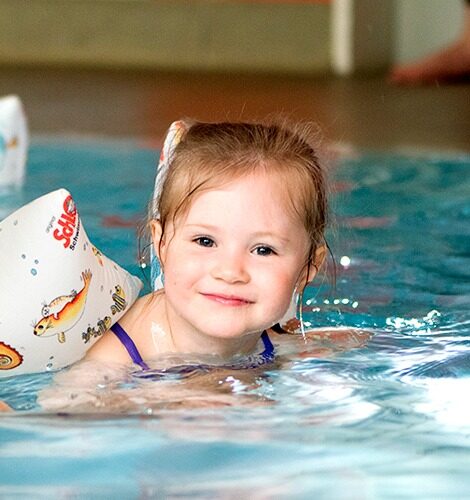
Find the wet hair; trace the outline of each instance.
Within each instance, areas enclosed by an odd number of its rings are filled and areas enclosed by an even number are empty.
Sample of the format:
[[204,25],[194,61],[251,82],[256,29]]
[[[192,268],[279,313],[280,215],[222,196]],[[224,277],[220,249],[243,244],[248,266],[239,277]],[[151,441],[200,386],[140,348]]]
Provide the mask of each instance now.
[[188,129],[176,147],[170,160],[170,167],[162,188],[162,195],[150,209],[150,218],[154,219],[157,213],[161,223],[163,236],[169,221],[175,222],[179,217],[186,215],[193,200],[201,192],[217,188],[227,183],[257,172],[263,172],[277,180],[286,190],[285,200],[281,200],[302,223],[309,237],[310,247],[308,259],[310,264],[318,246],[326,244],[325,233],[328,217],[326,174],[313,143],[316,136],[313,124],[299,124],[289,125],[283,120],[257,123],[239,122],[206,123],[198,122],[189,122]]

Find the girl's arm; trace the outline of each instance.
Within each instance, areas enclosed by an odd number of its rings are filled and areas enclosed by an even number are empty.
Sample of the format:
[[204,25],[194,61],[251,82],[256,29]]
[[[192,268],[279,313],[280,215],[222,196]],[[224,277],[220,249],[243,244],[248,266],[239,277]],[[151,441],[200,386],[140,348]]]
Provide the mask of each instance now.
[[128,366],[116,363],[100,363],[93,360],[83,360],[64,370],[57,373],[54,378],[53,383],[39,392],[37,402],[43,410],[52,412],[63,411],[72,412],[93,411],[106,405],[106,401],[110,399],[112,394],[117,387],[118,381],[125,380],[125,376]]
[[285,333],[279,334],[270,330],[274,337],[280,342],[301,342],[303,345],[303,350],[297,356],[304,357],[327,357],[346,350],[364,347],[373,335],[371,331],[355,328],[348,327],[340,328],[319,328],[305,331],[305,340],[302,338],[299,320],[294,318],[281,325]]

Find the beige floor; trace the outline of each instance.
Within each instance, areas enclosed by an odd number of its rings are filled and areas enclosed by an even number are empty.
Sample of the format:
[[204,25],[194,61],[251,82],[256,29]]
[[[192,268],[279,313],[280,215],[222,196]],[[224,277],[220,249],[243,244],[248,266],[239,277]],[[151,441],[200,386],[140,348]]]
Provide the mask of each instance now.
[[154,142],[158,145],[167,126],[174,119],[185,116],[208,120],[232,119],[260,117],[273,112],[284,112],[292,117],[313,120],[319,123],[325,136],[329,139],[363,147],[381,149],[408,147],[432,150],[451,150],[470,151],[470,84],[444,85],[421,88],[399,88],[388,85],[382,77],[366,77],[350,79],[326,78],[284,77],[277,75],[258,75],[131,72],[120,71],[2,67],[0,71],[0,95],[15,93],[22,97],[33,134],[55,133],[66,134],[72,133],[113,136],[138,136]]

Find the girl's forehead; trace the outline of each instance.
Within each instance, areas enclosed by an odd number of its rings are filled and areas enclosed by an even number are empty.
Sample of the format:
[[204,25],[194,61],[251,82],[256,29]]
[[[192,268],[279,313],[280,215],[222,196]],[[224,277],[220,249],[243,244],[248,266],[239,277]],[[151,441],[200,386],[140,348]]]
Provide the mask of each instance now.
[[259,199],[263,199],[269,202],[272,197],[281,198],[286,190],[282,188],[282,184],[270,174],[257,173],[255,172],[208,186],[195,195],[190,205],[192,206],[199,204],[207,203],[217,198],[232,197],[232,202],[240,204],[249,200],[254,201]]
[[234,219],[248,223],[253,222],[276,225],[301,223],[297,214],[294,221],[292,208],[288,209],[289,201],[289,193],[285,186],[272,175],[268,175],[261,173],[253,173],[202,191],[191,200],[186,216],[186,222],[202,217],[215,220]]

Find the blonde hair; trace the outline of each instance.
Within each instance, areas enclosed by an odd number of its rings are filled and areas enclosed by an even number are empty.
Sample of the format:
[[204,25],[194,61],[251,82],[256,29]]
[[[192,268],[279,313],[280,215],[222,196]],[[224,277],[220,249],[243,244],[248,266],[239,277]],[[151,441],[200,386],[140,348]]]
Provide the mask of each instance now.
[[320,162],[316,148],[313,144],[315,127],[310,124],[300,124],[290,125],[284,120],[271,120],[266,122],[253,123],[239,122],[205,123],[201,122],[189,122],[187,130],[173,151],[167,176],[163,183],[161,196],[150,206],[149,220],[155,219],[157,213],[162,227],[162,239],[169,221],[175,222],[178,218],[185,215],[195,197],[203,191],[213,189],[243,176],[260,171],[277,177],[286,190],[285,201],[295,216],[301,220],[310,240],[310,248],[307,265],[311,265],[316,249],[326,243],[324,234],[328,218],[327,190],[325,170]]

